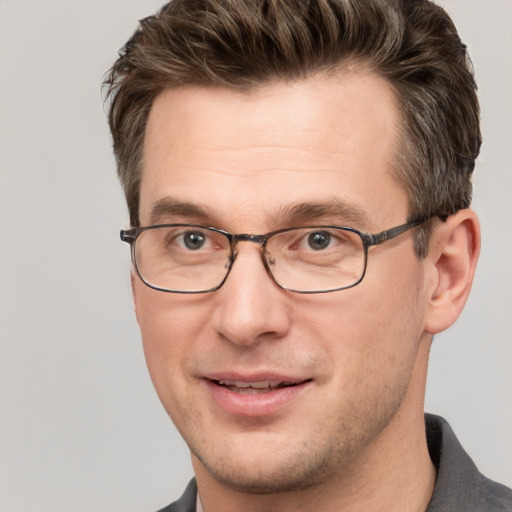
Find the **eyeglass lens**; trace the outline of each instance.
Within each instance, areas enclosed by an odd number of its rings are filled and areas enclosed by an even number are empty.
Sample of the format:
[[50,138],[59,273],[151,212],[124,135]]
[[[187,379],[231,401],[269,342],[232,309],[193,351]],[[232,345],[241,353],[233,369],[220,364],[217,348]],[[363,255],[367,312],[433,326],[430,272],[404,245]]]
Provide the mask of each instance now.
[[[293,291],[304,292],[328,291],[353,286],[362,278],[365,266],[365,251],[363,242],[358,233],[348,229],[332,227],[315,227],[311,228],[292,228],[271,235],[263,245],[266,266],[276,282],[282,287]],[[137,270],[146,284],[162,290],[193,293],[214,289],[222,283],[229,271],[231,256],[231,243],[227,235],[214,229],[192,226],[168,226],[145,230],[140,233],[134,245],[134,259]]]

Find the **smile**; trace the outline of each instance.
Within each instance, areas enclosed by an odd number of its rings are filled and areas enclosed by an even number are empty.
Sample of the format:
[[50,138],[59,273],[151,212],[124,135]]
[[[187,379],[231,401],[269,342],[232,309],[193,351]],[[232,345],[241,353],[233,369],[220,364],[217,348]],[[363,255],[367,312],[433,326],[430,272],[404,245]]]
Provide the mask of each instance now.
[[234,392],[248,394],[267,393],[277,389],[280,389],[292,386],[296,386],[299,383],[273,381],[267,380],[251,382],[220,379],[221,380],[214,381],[217,385],[222,386]]
[[239,378],[223,378],[218,376],[205,379],[210,396],[218,408],[231,415],[245,417],[263,417],[282,412],[291,407],[300,403],[299,398],[310,389],[314,379],[270,378],[266,377],[243,380]]

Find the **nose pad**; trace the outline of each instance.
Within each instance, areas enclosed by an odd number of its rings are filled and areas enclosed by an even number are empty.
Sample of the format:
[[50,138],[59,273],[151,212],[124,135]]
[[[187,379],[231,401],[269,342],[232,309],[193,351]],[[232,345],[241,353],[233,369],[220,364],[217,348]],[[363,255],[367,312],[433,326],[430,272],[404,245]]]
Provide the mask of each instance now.
[[273,274],[272,267],[275,266],[276,261],[274,257],[269,253],[268,253],[264,247],[262,247],[261,258],[266,271],[270,279],[276,284],[277,284]]
[[[259,241],[253,240],[247,240],[257,244],[260,246],[255,249],[260,251],[260,256],[263,267],[266,273],[272,282],[275,283],[271,269],[271,266],[275,264],[275,259],[267,253],[265,249]],[[226,281],[228,276],[232,273],[235,263],[239,255],[238,249],[233,249],[230,257],[226,263],[225,267],[228,271],[225,281]]]
[[271,273],[272,275],[272,267],[275,266],[276,261],[274,257],[270,255],[262,254],[262,258],[266,267],[270,274]]
[[232,250],[232,251],[229,257],[226,262],[225,267],[227,271],[228,269],[228,274],[229,274],[237,257],[238,253],[236,250]]
[[[251,238],[247,235],[243,235],[248,237],[243,240],[255,243],[260,246],[259,247],[262,264],[265,269],[267,274],[272,281],[276,284],[277,283],[273,275],[272,268],[270,267],[274,266],[276,261],[275,258],[268,253],[264,244],[260,240]],[[226,281],[233,268],[235,262],[239,253],[236,247],[239,241],[236,241],[232,250],[230,256],[226,262],[224,268],[228,271],[224,280],[224,282]]]

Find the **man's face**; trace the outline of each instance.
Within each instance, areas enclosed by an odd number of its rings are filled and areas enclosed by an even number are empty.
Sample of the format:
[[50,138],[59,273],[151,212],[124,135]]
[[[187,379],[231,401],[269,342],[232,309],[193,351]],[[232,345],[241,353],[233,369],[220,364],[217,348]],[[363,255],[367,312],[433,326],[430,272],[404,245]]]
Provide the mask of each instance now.
[[[429,338],[424,332],[425,281],[422,262],[414,256],[411,232],[370,250],[366,278],[356,287],[335,293],[303,295],[282,290],[266,274],[257,244],[241,242],[233,269],[222,288],[210,294],[184,295],[154,291],[133,276],[134,299],[149,371],[161,401],[191,449],[196,473],[213,476],[216,480],[242,490],[267,492],[298,488],[369,461],[368,454],[390,440],[389,425],[407,419],[410,410],[422,410],[422,392]],[[235,233],[263,233],[295,225],[348,225],[374,233],[407,222],[407,195],[391,174],[397,145],[398,119],[394,96],[385,82],[370,74],[352,73],[337,78],[312,78],[301,82],[272,84],[249,94],[217,88],[188,87],[165,91],[156,99],[147,124],[140,206],[141,225],[182,222],[216,227]]]

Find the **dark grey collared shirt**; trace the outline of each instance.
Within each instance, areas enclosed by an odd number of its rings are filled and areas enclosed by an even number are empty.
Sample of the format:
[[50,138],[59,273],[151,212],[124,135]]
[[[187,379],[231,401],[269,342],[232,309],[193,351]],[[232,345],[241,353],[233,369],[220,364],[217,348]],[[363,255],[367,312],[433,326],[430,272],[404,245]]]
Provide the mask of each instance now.
[[[512,512],[512,490],[485,477],[480,473],[471,459],[462,447],[448,423],[442,417],[426,414],[425,419],[428,446],[431,458],[438,471],[436,483],[433,495],[426,512]],[[194,478],[180,499],[172,504],[160,510],[159,512],[196,512],[197,487]]]
[[436,483],[432,498],[426,512],[512,512],[512,490],[487,478],[480,473],[471,459],[462,447],[448,423],[442,417],[426,414],[425,418],[426,422],[427,442],[431,458],[438,471]]

